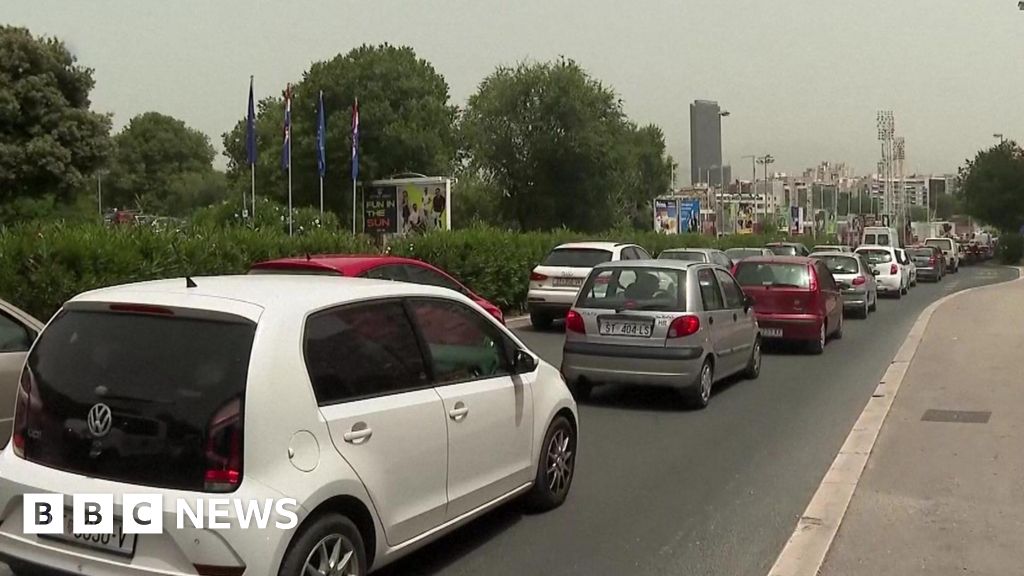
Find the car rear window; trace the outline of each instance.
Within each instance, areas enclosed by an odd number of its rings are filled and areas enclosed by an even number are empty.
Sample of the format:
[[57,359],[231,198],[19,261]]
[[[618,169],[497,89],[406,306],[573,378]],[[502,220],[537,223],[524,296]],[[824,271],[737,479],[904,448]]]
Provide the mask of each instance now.
[[338,271],[331,269],[319,267],[254,267],[248,271],[248,275],[306,275],[329,276],[338,276],[342,275]]
[[907,250],[912,257],[932,257],[934,254],[933,250],[929,248],[925,249],[921,248]]
[[742,286],[751,286],[801,288],[809,288],[810,280],[808,267],[804,264],[751,262],[742,262],[738,265],[735,277]]
[[[27,362],[31,392],[26,421],[25,457],[34,462],[73,473],[141,485],[184,490],[203,490],[212,453],[218,453],[213,440],[226,440],[240,455],[242,411],[255,324],[243,319],[231,321],[99,311],[66,311],[57,316],[41,335]],[[88,424],[91,409],[101,404],[110,408],[109,431],[99,436]],[[228,414],[233,414],[238,426],[227,439],[218,438],[227,425]]]
[[658,259],[667,260],[672,260],[698,262],[707,262],[707,256],[704,252],[688,251],[665,251],[660,254],[659,255]]
[[877,249],[864,249],[857,252],[862,255],[869,264],[881,264],[893,262],[893,256],[889,251]]
[[793,256],[797,255],[796,247],[792,246],[780,245],[770,246],[768,247],[773,254],[783,256]]
[[932,240],[926,240],[925,244],[929,246],[934,246],[942,250],[948,251],[952,249],[953,244],[952,240],[948,239],[934,239]]
[[879,234],[869,233],[864,235],[864,244],[888,245],[890,244],[889,235],[887,234]]
[[631,268],[623,268],[600,269],[590,275],[580,293],[576,307],[592,309],[682,311],[686,310],[685,292],[686,272],[682,270],[674,270],[643,267]]
[[553,250],[549,253],[542,264],[546,266],[571,267],[591,268],[601,263],[611,261],[613,255],[610,251],[599,249],[567,248]]
[[749,257],[760,256],[764,255],[762,249],[750,248],[734,248],[725,250],[726,255],[735,260]]
[[843,275],[856,274],[860,272],[858,263],[856,258],[844,256],[825,256],[819,258],[833,275],[839,274]]

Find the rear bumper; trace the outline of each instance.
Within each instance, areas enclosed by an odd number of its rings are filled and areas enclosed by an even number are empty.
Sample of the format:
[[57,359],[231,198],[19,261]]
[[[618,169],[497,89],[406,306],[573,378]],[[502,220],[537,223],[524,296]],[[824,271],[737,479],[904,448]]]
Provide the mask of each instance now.
[[[788,340],[818,340],[823,318],[811,315],[795,314],[790,315],[784,314],[757,314],[757,320],[763,338],[778,338]],[[768,336],[765,332],[774,329],[781,329],[782,333],[781,337],[775,336]]]
[[920,278],[937,278],[939,273],[938,268],[934,267],[917,267],[917,276]]
[[614,346],[581,342],[566,342],[563,350],[562,373],[568,383],[573,384],[582,379],[594,383],[614,383],[665,386],[678,388],[694,385],[697,381],[705,353],[703,347],[684,347],[678,348]]
[[850,291],[842,293],[843,305],[848,308],[858,308],[863,306],[868,300],[868,294],[867,290],[863,290],[859,291]]
[[564,316],[572,306],[578,294],[578,290],[558,290],[530,289],[528,293],[527,308],[529,312],[533,313],[537,312]]
[[899,275],[876,276],[876,288],[878,292],[897,292],[902,290],[902,277]]

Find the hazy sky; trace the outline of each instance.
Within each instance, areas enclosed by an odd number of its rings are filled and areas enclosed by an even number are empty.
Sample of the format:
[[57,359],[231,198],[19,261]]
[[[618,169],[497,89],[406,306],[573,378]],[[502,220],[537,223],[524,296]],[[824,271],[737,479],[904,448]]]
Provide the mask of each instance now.
[[779,171],[797,172],[822,160],[848,161],[862,174],[873,170],[879,156],[874,113],[881,108],[895,111],[897,132],[907,139],[907,170],[950,172],[980,147],[992,144],[995,131],[1021,138],[1024,127],[1024,17],[1013,0],[403,0],[0,0],[0,22],[30,27],[33,33],[60,36],[95,74],[94,108],[112,113],[118,129],[132,116],[150,109],[173,115],[208,133],[219,149],[221,135],[244,115],[249,74],[255,74],[258,97],[281,92],[286,82],[299,79],[312,61],[326,59],[366,42],[409,45],[447,78],[454,101],[460,106],[495,65],[568,56],[619,92],[629,115],[636,121],[661,125],[684,180],[689,173],[688,103],[697,98],[717,100],[733,114],[724,123],[724,152],[737,177],[749,178],[749,162],[741,155],[772,153]]

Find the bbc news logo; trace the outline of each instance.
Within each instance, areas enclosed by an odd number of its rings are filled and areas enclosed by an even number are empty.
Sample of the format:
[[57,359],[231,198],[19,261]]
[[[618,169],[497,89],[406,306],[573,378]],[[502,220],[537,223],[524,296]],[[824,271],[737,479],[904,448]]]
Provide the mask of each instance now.
[[[27,534],[158,534],[164,532],[164,497],[159,494],[123,494],[121,501],[120,514],[115,514],[114,494],[73,494],[71,508],[65,508],[65,496],[61,494],[24,494],[23,532]],[[249,500],[222,498],[198,498],[193,500],[174,499],[175,528],[183,529],[188,525],[197,529],[225,530],[234,528],[266,530],[270,527],[282,530],[294,529],[298,524],[298,502],[293,499],[279,499]]]

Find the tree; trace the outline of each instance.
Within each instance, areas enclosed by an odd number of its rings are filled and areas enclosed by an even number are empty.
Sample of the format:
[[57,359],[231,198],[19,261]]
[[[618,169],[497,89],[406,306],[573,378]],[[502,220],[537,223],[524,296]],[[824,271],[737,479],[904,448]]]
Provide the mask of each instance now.
[[[319,181],[315,149],[318,93],[323,90],[326,115],[327,173],[325,179],[325,205],[347,219],[351,217],[351,112],[353,103],[358,96],[360,113],[360,157],[359,180],[365,182],[404,172],[444,175],[453,173],[456,150],[455,122],[457,110],[450,102],[449,88],[444,78],[425,60],[418,58],[412,48],[385,45],[363,46],[327,61],[313,63],[300,82],[293,86],[292,118],[293,124],[292,137],[293,202],[297,205],[318,205]],[[279,96],[260,101],[257,125],[257,195],[269,195],[282,201],[287,197],[286,176],[282,169],[283,100]],[[249,177],[245,141],[246,125],[243,117],[224,137],[225,154],[229,160],[228,174],[236,187],[249,188]]]
[[79,65],[62,42],[54,38],[35,37],[25,28],[0,26],[0,202],[6,203],[18,198],[42,198],[50,194],[62,201],[69,199],[102,164],[109,150],[110,117],[90,111],[89,93],[94,85],[91,69]]
[[[132,118],[124,129],[113,138],[114,148],[109,173],[105,180],[105,204],[118,207],[139,206],[151,211],[181,214],[223,199],[223,182],[219,185],[221,192],[210,192],[218,187],[212,164],[215,152],[208,138],[204,133],[189,127],[181,120],[155,112],[148,112]],[[189,189],[187,183],[196,188]]]
[[468,161],[501,191],[501,208],[504,216],[527,231],[562,226],[583,230],[605,230],[617,221],[616,210],[625,197],[613,189],[617,177],[619,186],[630,181],[630,176],[616,174],[628,161],[631,153],[621,150],[623,136],[629,132],[619,100],[610,89],[588,76],[582,68],[571,60],[562,59],[552,63],[522,64],[515,67],[501,67],[484,80],[469,101],[463,117],[462,129],[467,147]]
[[1017,232],[1024,223],[1024,151],[1014,141],[1005,141],[987,150],[980,151],[973,160],[967,160],[964,166],[960,168],[959,174],[965,207],[968,214],[1005,232]]
[[616,182],[613,192],[617,195],[615,205],[620,208],[618,225],[648,230],[652,224],[652,203],[655,198],[665,194],[671,186],[672,159],[667,156],[664,135],[661,129],[653,124],[638,128],[631,123],[626,123],[617,147],[623,156],[616,162]]

